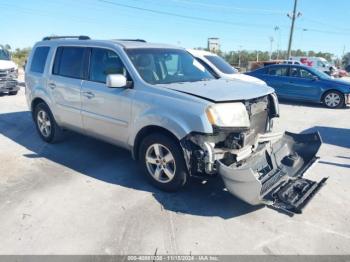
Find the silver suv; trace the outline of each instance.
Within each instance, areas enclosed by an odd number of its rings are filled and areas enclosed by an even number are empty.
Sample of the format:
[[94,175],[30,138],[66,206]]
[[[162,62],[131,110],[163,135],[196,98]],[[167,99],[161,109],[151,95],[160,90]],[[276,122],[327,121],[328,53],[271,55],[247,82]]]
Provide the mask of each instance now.
[[299,212],[301,208],[325,180],[318,183],[302,178],[302,174],[317,160],[316,154],[322,142],[318,133],[302,135],[287,133],[271,133],[272,119],[279,116],[278,102],[273,89],[265,85],[257,85],[250,82],[216,79],[206,68],[184,49],[168,45],[148,43],[142,40],[116,40],[96,41],[84,36],[77,37],[47,37],[35,45],[30,55],[26,69],[26,97],[39,134],[46,142],[53,143],[61,137],[63,130],[68,129],[101,139],[130,150],[134,159],[139,161],[141,167],[151,183],[163,190],[174,191],[184,186],[190,176],[205,178],[220,174],[230,192],[250,204],[270,204],[289,212]]

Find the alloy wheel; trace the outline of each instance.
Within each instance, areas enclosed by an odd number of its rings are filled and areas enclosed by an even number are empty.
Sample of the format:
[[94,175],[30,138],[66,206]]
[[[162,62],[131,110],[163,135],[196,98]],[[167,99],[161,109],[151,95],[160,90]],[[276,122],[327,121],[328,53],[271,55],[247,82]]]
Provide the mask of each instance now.
[[37,114],[37,123],[41,134],[45,137],[49,137],[51,134],[51,123],[50,118],[48,114],[48,113],[43,110],[40,110]]
[[145,157],[146,166],[148,171],[155,180],[162,183],[168,183],[174,178],[176,170],[176,166],[175,159],[173,155],[169,149],[163,145],[159,144],[153,144],[148,147]]
[[340,103],[341,102],[341,98],[339,94],[331,92],[332,93],[328,93],[325,97],[324,100],[326,105],[329,107],[333,108],[337,107]]

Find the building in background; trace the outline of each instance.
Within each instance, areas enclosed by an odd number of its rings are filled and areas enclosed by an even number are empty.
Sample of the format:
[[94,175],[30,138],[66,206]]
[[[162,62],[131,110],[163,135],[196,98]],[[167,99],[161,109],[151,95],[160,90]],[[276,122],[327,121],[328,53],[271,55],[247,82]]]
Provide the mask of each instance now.
[[221,39],[217,38],[211,37],[213,38],[208,38],[208,50],[211,52],[215,53],[219,52],[220,48],[220,40]]

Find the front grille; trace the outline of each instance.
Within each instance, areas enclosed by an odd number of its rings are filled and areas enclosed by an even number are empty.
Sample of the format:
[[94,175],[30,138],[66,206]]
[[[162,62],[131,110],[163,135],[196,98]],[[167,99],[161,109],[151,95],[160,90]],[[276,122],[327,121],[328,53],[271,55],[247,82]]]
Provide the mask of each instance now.
[[0,70],[0,78],[7,77],[8,74],[8,70]]

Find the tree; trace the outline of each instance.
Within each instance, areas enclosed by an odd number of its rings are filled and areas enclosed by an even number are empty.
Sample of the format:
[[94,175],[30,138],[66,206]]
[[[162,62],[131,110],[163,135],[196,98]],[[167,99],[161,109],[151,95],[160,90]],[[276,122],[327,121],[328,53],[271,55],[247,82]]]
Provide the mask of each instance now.
[[5,50],[10,51],[11,50],[11,46],[9,44],[5,44],[5,45],[0,44],[0,48],[1,48]]
[[16,63],[21,66],[23,66],[24,65],[31,50],[31,48],[25,48],[19,49],[21,48],[16,48],[15,51],[12,52],[12,58],[14,61]]

